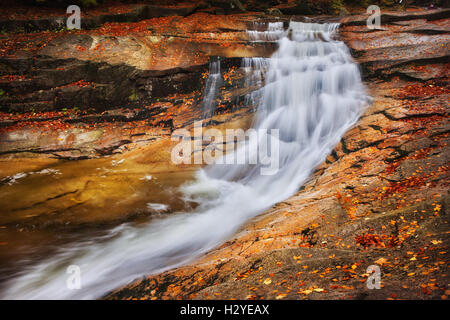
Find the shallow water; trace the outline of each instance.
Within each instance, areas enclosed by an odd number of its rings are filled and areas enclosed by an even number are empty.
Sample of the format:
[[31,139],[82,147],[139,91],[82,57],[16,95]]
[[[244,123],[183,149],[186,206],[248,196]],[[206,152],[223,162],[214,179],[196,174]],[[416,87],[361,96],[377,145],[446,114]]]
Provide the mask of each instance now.
[[[4,286],[5,281],[22,269],[46,259],[64,246],[107,235],[112,229],[125,222],[131,225],[139,225],[176,211],[192,211],[195,204],[184,201],[178,187],[187,181],[193,179],[193,169],[187,168],[175,171],[153,163],[152,157],[147,157],[145,163],[138,163],[131,158],[119,156],[108,158],[66,162],[62,161],[52,162],[50,166],[44,162],[38,167],[23,165],[36,159],[22,159],[20,165],[16,170],[23,170],[2,177],[0,187],[0,207],[2,208],[0,218],[0,289]],[[15,161],[9,161],[10,165],[14,167]]]

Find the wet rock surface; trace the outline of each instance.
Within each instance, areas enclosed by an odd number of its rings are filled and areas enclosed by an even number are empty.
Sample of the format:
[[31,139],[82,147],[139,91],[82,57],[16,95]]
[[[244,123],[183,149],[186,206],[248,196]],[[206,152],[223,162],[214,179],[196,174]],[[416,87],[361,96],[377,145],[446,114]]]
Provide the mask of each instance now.
[[407,80],[424,80],[437,79],[448,76],[449,39],[450,25],[449,26],[450,10],[445,10],[418,12],[403,15],[403,20],[399,20],[402,15],[393,15],[396,19],[384,19],[382,15],[380,28],[370,30],[366,29],[366,33],[361,30],[365,26],[354,26],[351,22],[353,18],[345,18],[343,23],[344,27],[342,34],[344,38],[348,39],[348,44],[363,69],[363,76],[368,77],[387,79],[397,76]]
[[[387,14],[381,30],[369,32],[362,17],[356,17],[346,21],[340,31],[341,36],[353,52],[357,62],[361,64],[368,91],[373,101],[354,128],[347,132],[334,151],[296,195],[280,203],[245,225],[234,237],[193,264],[154,276],[145,277],[108,295],[108,299],[401,299],[447,299],[449,291],[448,254],[449,245],[448,216],[448,158],[448,49],[448,11],[442,11]],[[371,264],[381,267],[381,288],[369,290],[367,286],[368,268]]]
[[[222,15],[214,16],[202,11],[188,16],[174,15],[169,17],[147,18],[135,23],[103,23],[99,28],[88,30],[55,32],[47,31],[31,33],[8,33],[2,36],[3,40],[0,56],[0,90],[0,154],[17,157],[26,153],[30,156],[55,157],[68,160],[87,159],[119,152],[124,145],[129,148],[151,142],[156,138],[168,136],[173,130],[187,125],[201,116],[202,89],[207,75],[211,57],[222,56],[222,72],[230,77],[223,87],[226,98],[219,111],[224,112],[241,107],[246,88],[242,89],[242,73],[238,74],[242,56],[269,55],[275,48],[274,44],[263,45],[249,42],[245,30],[254,18],[252,14],[226,16]],[[130,130],[120,130],[119,126],[124,126]],[[93,138],[85,140],[84,135]]]

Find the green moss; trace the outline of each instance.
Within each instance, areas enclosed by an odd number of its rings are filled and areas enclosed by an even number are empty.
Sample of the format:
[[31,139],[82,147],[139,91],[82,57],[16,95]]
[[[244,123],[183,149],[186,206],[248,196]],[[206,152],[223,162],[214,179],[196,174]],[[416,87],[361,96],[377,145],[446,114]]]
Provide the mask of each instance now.
[[135,89],[133,88],[131,92],[131,95],[128,97],[129,101],[135,101],[139,100],[139,97]]
[[332,0],[330,4],[331,9],[333,14],[339,15],[345,8],[342,0]]
[[98,4],[96,0],[82,0],[81,2],[83,7],[85,7],[85,8],[97,6]]

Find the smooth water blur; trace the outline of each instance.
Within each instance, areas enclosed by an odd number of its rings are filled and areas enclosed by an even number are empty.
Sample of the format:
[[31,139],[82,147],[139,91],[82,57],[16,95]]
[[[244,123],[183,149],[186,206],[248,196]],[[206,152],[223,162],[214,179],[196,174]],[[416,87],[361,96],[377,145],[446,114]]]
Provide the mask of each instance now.
[[216,102],[215,100],[220,87],[223,81],[221,73],[220,62],[220,57],[216,57],[210,62],[209,73],[205,85],[202,104],[203,118],[209,118],[213,116],[216,108]]
[[[190,262],[227,240],[240,227],[249,219],[295,193],[313,171],[326,157],[348,129],[356,122],[366,102],[366,97],[357,66],[353,62],[345,44],[332,38],[338,24],[315,24],[291,22],[286,31],[280,23],[268,24],[266,31],[249,31],[249,38],[254,41],[278,41],[279,48],[270,59],[255,58],[244,60],[243,65],[247,69],[248,85],[259,81],[265,84],[251,99],[257,98],[259,103],[254,125],[254,129],[279,129],[279,169],[275,175],[260,175],[261,164],[247,165],[213,165],[198,171],[196,182],[180,187],[185,199],[198,202],[200,206],[192,213],[177,213],[139,227],[124,224],[114,229],[106,236],[63,248],[50,259],[22,272],[20,276],[11,280],[6,291],[2,293],[2,298],[39,298],[62,299],[97,298],[145,274],[155,274]],[[81,290],[69,290],[66,286],[66,270],[69,265],[81,266]],[[261,141],[257,137],[248,139],[235,153],[246,152]]]

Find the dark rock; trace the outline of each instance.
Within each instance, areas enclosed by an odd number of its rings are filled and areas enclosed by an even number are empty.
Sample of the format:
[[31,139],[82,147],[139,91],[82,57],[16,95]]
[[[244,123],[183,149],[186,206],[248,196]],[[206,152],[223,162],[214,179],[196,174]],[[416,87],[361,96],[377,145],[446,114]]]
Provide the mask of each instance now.
[[[81,29],[92,29],[97,28],[103,24],[109,22],[135,22],[150,18],[171,16],[175,15],[180,16],[186,16],[192,13],[201,7],[196,5],[171,8],[154,5],[143,5],[130,12],[115,14],[108,14],[91,17],[81,17]],[[43,19],[29,20],[0,20],[0,29],[9,32],[26,32],[50,30],[59,30],[66,27],[66,20],[68,16],[62,16],[58,17],[51,17]]]
[[308,1],[303,1],[291,7],[280,8],[281,12],[285,15],[311,15],[315,13],[316,13],[313,7],[309,5]]

